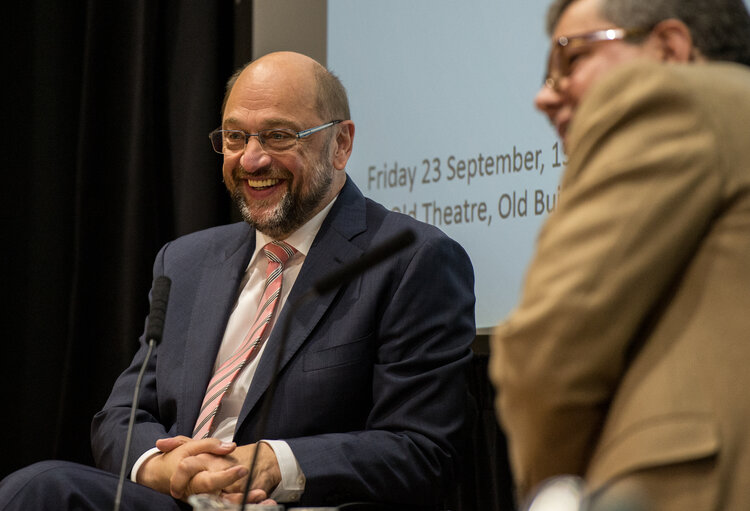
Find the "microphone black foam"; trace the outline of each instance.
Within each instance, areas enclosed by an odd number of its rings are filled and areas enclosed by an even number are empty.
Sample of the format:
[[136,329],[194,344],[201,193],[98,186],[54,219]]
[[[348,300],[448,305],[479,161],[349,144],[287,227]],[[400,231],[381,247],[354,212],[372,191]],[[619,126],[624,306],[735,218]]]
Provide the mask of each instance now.
[[412,244],[416,238],[414,233],[411,229],[407,229],[395,235],[354,261],[333,272],[319,280],[314,285],[315,291],[320,295],[350,280],[354,277],[391,256],[402,249]]
[[146,332],[146,341],[154,340],[158,344],[161,340],[164,326],[167,304],[171,286],[171,280],[165,276],[160,276],[155,279],[152,292],[151,304]]

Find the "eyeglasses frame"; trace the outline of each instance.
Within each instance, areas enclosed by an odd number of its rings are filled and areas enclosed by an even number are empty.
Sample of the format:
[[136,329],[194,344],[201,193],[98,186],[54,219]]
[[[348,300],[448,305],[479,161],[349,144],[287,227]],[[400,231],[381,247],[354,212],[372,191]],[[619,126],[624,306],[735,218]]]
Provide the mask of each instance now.
[[[219,127],[208,134],[213,150],[220,154],[225,154],[223,148],[223,132],[243,133],[245,140],[242,150],[235,151],[240,153],[246,149],[251,137],[257,137],[260,144],[264,151],[269,152],[284,152],[292,149],[294,145],[286,149],[280,150],[269,148],[263,136],[263,132],[278,131],[283,131],[295,134],[295,146],[296,141],[345,121],[343,120],[334,120],[327,123],[300,131],[296,131],[288,128],[273,128],[261,130],[256,133],[249,133],[243,130],[233,129],[223,129]],[[217,151],[213,136],[221,134],[221,143],[222,151]]]
[[[642,28],[609,28],[572,36],[560,36],[553,44],[548,58],[547,71],[544,81],[544,85],[555,91],[559,91],[561,80],[569,75],[569,70],[560,71],[562,66],[558,63],[562,60],[557,58],[557,64],[553,63],[556,55],[560,54],[564,48],[572,48],[586,44],[611,41],[626,40],[639,36],[647,34],[650,30]],[[553,73],[553,68],[559,71],[558,73]]]

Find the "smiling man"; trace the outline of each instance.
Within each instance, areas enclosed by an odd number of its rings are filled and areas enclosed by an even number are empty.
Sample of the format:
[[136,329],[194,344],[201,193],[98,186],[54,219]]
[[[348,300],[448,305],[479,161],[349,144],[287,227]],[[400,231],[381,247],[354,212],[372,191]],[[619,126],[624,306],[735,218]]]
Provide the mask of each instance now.
[[[123,490],[122,509],[176,510],[189,508],[184,501],[194,493],[212,493],[236,502],[241,498],[252,456],[258,456],[249,499],[255,503],[267,499],[304,505],[336,505],[348,502],[377,502],[410,509],[437,508],[456,482],[466,412],[465,375],[475,334],[473,272],[466,252],[437,229],[386,209],[364,197],[345,172],[355,133],[343,85],[320,64],[298,53],[272,53],[247,65],[229,81],[220,127],[209,135],[214,149],[223,155],[223,174],[227,189],[237,203],[245,221],[192,234],[168,243],[155,258],[154,277],[165,275],[172,281],[163,339],[147,369],[130,452],[129,481]],[[132,393],[146,350],[145,339],[131,366],[118,378],[108,402],[92,421],[92,448],[99,470],[61,462],[39,463],[10,476],[0,486],[0,502],[8,509],[107,509],[112,504],[125,441]],[[299,301],[320,279],[408,229],[415,233],[415,242],[379,265],[313,300]],[[267,426],[260,432],[261,407],[274,377],[279,378],[267,409]],[[273,372],[285,324],[289,325],[278,373]]]
[[545,478],[570,473],[584,478],[591,509],[609,509],[607,501],[632,490],[638,494],[647,510],[744,510],[750,501],[750,448],[748,441],[750,375],[745,363],[750,357],[750,83],[750,17],[742,0],[558,0],[549,9],[548,28],[551,38],[546,79],[535,100],[564,140],[569,162],[561,181],[561,199],[540,233],[517,309],[494,332],[490,373],[497,390],[498,418],[507,432],[512,466],[520,498],[526,498]]
[[[260,231],[276,239],[284,239],[319,212],[334,199],[344,185],[347,176],[342,171],[351,152],[354,129],[343,92],[337,88],[332,76],[321,68],[308,69],[311,64],[300,66],[293,54],[259,59],[230,81],[230,91],[224,106],[222,127],[210,135],[217,151],[224,153],[223,175],[227,188],[239,207],[245,221]],[[311,101],[306,83],[312,79],[318,81],[321,87],[339,93]],[[252,126],[262,126],[261,134],[254,137],[260,150],[244,150],[250,138],[246,130]],[[335,141],[325,135],[326,129],[339,135]],[[285,66],[284,80],[280,79],[279,68]],[[291,60],[285,64],[279,64],[280,59]],[[299,140],[299,148],[295,151],[289,150],[296,147]]]

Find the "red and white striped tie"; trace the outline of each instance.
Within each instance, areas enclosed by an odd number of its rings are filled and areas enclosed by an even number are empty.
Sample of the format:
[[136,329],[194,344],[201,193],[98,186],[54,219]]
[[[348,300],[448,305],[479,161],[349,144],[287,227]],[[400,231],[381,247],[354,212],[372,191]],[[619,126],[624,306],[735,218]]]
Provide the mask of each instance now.
[[214,374],[207,388],[193,434],[193,438],[199,439],[206,438],[210,435],[213,421],[217,413],[223,397],[243,367],[256,356],[261,347],[261,341],[264,337],[264,333],[273,316],[281,291],[283,265],[297,251],[290,245],[282,241],[273,241],[262,248],[268,260],[265,285],[263,295],[253,324],[248,334],[243,342],[233,355],[222,364]]

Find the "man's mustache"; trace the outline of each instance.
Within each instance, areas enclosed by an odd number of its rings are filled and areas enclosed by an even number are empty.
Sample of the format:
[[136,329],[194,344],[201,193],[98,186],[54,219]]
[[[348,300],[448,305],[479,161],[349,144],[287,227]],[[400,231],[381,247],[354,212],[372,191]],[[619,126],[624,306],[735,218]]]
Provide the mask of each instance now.
[[235,180],[258,179],[290,179],[293,177],[291,173],[285,169],[269,167],[257,170],[253,172],[249,172],[240,165],[239,165],[232,171],[232,176]]

